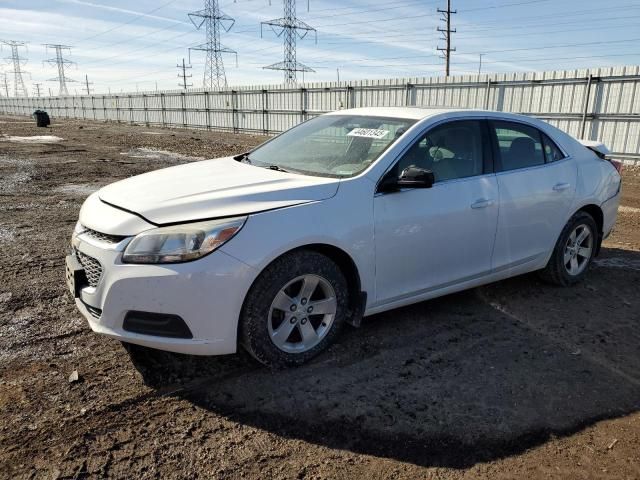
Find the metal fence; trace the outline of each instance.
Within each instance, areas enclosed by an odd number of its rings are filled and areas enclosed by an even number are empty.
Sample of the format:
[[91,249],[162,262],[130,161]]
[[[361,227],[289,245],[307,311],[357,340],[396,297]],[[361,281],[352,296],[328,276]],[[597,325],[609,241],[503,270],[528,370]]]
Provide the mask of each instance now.
[[444,77],[409,78],[365,81],[312,83],[292,87],[273,85],[242,87],[207,91],[198,89],[59,97],[19,98],[0,97],[0,113],[30,115],[37,109],[46,109],[51,116],[94,120],[123,122],[153,126],[201,128],[239,132],[271,134],[287,129],[304,120],[332,110],[365,106],[412,106],[478,108],[521,113],[543,119],[576,137],[602,141],[619,157],[640,160],[640,65],[579,70]]

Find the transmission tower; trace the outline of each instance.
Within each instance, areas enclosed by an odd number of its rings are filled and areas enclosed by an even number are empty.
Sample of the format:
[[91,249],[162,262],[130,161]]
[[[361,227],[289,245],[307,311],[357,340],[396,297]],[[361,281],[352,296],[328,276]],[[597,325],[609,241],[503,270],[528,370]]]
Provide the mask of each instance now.
[[7,57],[6,60],[11,61],[13,66],[13,70],[7,73],[12,73],[14,76],[14,93],[16,97],[21,96],[28,97],[28,92],[23,79],[23,74],[28,73],[22,70],[22,66],[26,63],[27,59],[21,59],[19,53],[19,47],[25,47],[26,43],[24,42],[8,40],[0,40],[0,43],[9,46],[11,50],[11,57]]
[[54,63],[57,65],[58,75],[57,77],[49,80],[50,81],[55,81],[59,82],[59,96],[68,95],[67,82],[75,82],[75,80],[71,79],[66,76],[65,68],[75,63],[63,57],[63,50],[67,50],[70,52],[71,47],[58,44],[45,44],[44,46],[48,48],[54,48],[56,53],[56,58],[46,60],[46,62],[53,65]]
[[447,0],[447,10],[437,9],[437,12],[442,14],[441,20],[446,23],[446,28],[438,27],[437,30],[443,34],[442,40],[446,43],[446,47],[437,47],[437,50],[445,52],[443,54],[446,64],[445,72],[447,77],[450,75],[450,63],[451,53],[457,50],[451,47],[451,34],[456,32],[456,29],[451,29],[451,15],[458,12],[455,10],[451,10],[451,0]]
[[283,36],[284,40],[284,61],[263,67],[267,69],[284,71],[284,80],[285,84],[296,84],[296,72],[315,72],[311,68],[298,62],[296,58],[296,42],[297,38],[303,39],[311,30],[316,36],[317,43],[317,30],[296,17],[296,0],[283,0],[284,8],[284,17],[265,22],[261,22],[261,37],[262,35],[262,26],[269,25],[278,37]]
[[89,75],[85,74],[85,87],[86,93],[87,95],[91,95],[91,85],[93,85],[93,82],[89,82],[88,80],[88,76]]
[[42,96],[40,94],[40,86],[43,84],[39,83],[34,83],[34,85],[36,89],[36,96],[38,97]]
[[182,87],[186,90],[189,87],[194,85],[192,84],[188,84],[187,82],[187,78],[191,78],[192,76],[191,74],[187,75],[186,73],[187,69],[192,69],[191,65],[186,65],[185,60],[183,57],[182,61],[182,65],[178,64],[177,63],[176,67],[181,70],[181,73],[178,73],[178,77],[182,79],[182,83],[178,83],[178,85]]
[[228,48],[223,46],[220,42],[220,36],[221,30],[228,32],[234,24],[235,20],[227,15],[220,11],[218,0],[205,0],[204,4],[205,8],[188,14],[191,21],[198,30],[205,24],[206,41],[205,43],[189,48],[189,63],[191,63],[190,56],[191,50],[206,51],[206,57],[203,81],[203,86],[208,89],[225,87],[227,83],[222,56],[223,53],[231,53],[236,55],[236,64],[237,62],[237,52]]
[[7,74],[3,72],[2,74],[3,76],[3,85],[6,97],[9,97],[9,89],[7,77]]

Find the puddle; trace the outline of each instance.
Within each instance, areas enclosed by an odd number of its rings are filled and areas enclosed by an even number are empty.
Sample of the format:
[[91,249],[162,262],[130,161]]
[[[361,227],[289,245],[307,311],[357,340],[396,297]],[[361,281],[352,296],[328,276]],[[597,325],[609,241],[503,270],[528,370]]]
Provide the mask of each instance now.
[[19,136],[11,136],[3,135],[0,139],[0,141],[5,141],[17,143],[36,144],[47,144],[61,142],[63,138],[55,136],[50,135],[36,136],[29,136],[25,137]]
[[204,157],[198,157],[190,156],[168,151],[142,147],[143,148],[136,148],[132,149],[127,152],[121,152],[121,155],[125,155],[131,158],[138,158],[171,162],[183,162],[204,160]]
[[53,190],[60,193],[64,193],[78,195],[87,196],[93,193],[99,189],[102,185],[88,184],[77,184],[69,183],[57,187]]

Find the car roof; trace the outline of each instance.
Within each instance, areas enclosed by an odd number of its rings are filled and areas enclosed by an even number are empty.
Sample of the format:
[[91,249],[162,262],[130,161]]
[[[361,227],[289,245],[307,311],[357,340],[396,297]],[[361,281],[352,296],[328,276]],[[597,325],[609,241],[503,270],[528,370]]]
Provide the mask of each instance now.
[[435,108],[407,106],[405,107],[366,107],[338,110],[327,113],[329,115],[356,115],[418,120],[423,120],[432,117],[450,114],[454,117],[458,114],[474,116],[485,116],[491,118],[510,120],[520,120],[539,125],[541,122],[529,116],[501,111],[464,108]]
[[328,115],[342,115],[346,114],[351,115],[374,116],[381,117],[400,118],[420,120],[437,115],[456,112],[478,112],[491,113],[488,111],[473,109],[451,108],[436,108],[414,107],[363,107],[359,108],[345,109],[329,112]]

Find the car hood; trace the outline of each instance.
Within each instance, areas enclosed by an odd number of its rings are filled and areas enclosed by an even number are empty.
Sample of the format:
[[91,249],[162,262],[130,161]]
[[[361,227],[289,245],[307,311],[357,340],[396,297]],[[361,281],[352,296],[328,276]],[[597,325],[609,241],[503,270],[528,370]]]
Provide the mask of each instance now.
[[283,172],[241,163],[229,157],[219,159],[207,160],[163,169],[132,177],[104,187],[98,193],[100,200],[111,205],[137,214],[157,225],[192,221],[203,219],[241,215],[327,199],[335,195],[339,184],[339,179],[309,176]]

